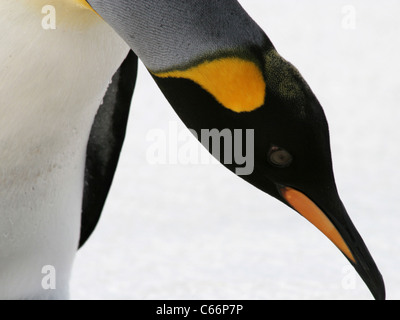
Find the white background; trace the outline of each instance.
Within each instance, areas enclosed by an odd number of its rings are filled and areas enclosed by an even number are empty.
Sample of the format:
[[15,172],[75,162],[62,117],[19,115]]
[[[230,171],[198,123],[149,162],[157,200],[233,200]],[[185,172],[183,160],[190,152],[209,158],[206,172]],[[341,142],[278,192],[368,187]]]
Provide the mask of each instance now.
[[[141,64],[133,103],[127,137],[117,173],[100,224],[86,246],[78,253],[72,278],[71,295],[72,299],[370,299],[371,295],[361,279],[352,272],[344,256],[316,229],[292,210],[233,175],[220,165],[150,165],[146,159],[146,151],[152,143],[145,139],[149,131],[160,128],[168,132],[169,121],[179,121],[179,131],[185,128]],[[241,0],[242,4],[268,35],[280,53],[297,66],[323,105],[330,125],[335,174],[340,193],[350,215],[369,248],[385,279],[388,299],[400,299],[400,237],[398,232],[400,225],[399,195],[400,191],[400,62],[400,3],[396,0],[373,1],[267,0]],[[348,5],[354,6],[356,14],[356,28],[347,30],[343,8]]]

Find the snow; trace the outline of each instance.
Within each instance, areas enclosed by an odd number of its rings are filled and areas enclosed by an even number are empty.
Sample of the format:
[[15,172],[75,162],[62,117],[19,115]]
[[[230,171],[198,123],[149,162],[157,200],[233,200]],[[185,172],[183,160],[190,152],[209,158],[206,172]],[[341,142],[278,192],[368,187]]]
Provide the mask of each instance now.
[[[87,244],[77,255],[71,283],[71,299],[372,299],[369,291],[339,251],[316,229],[292,210],[238,178],[218,164],[183,165],[179,164],[150,164],[145,155],[151,143],[147,138],[152,129],[161,129],[168,133],[169,122],[178,123],[179,131],[185,128],[141,64],[125,145],[118,170],[99,226]],[[395,0],[374,1],[370,0],[327,1],[311,0],[242,0],[242,5],[266,32],[282,55],[297,66],[323,105],[330,125],[335,174],[341,196],[353,221],[362,235],[385,279],[388,299],[400,299],[400,237],[398,233],[400,218],[398,206],[400,173],[399,121],[400,79],[400,64],[398,60],[400,45],[399,1]]]

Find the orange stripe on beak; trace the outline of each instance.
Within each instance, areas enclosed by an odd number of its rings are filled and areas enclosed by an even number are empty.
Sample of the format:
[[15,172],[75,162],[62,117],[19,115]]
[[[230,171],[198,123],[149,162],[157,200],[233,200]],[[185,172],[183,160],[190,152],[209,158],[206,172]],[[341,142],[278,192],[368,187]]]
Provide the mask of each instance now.
[[349,259],[355,264],[356,264],[354,257],[349,248],[336,228],[328,218],[317,205],[306,196],[302,193],[294,189],[287,187],[281,189],[282,195],[293,208],[294,209],[315,226],[333,242],[345,255]]

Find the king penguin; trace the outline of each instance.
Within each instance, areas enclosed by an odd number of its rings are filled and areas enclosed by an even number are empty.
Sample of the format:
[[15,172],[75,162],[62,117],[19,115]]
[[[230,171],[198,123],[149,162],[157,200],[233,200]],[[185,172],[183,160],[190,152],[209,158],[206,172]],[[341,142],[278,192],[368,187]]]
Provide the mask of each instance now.
[[[280,56],[267,36],[236,0],[2,0],[0,6],[0,62],[0,169],[0,299],[64,299],[69,297],[69,280],[76,251],[85,243],[97,224],[114,175],[125,134],[125,130],[136,79],[138,57],[142,61],[178,115],[189,128],[200,134],[202,130],[252,130],[254,141],[254,171],[239,177],[292,208],[323,232],[353,265],[376,299],[385,299],[385,291],[382,277],[364,242],[351,221],[339,197],[333,174],[328,125],[321,105],[296,68]],[[43,283],[43,269],[50,265],[57,274],[57,285],[49,291]],[[218,159],[230,170],[236,173],[240,163]],[[54,28],[44,26],[44,14],[54,15]],[[233,142],[243,144],[243,137],[235,137]],[[209,151],[214,154],[220,151],[207,144]]]

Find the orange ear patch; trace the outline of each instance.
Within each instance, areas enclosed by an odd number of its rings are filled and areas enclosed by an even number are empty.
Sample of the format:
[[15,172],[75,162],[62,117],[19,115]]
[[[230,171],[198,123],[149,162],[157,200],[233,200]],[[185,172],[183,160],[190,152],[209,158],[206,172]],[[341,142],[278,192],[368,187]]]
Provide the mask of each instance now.
[[192,80],[213,96],[221,104],[225,107],[235,112],[250,112],[262,106],[265,101],[266,84],[261,71],[257,65],[253,62],[234,57],[223,58],[212,61],[206,61],[196,66],[183,71],[179,70],[161,73],[155,73],[155,76],[162,78],[182,78]]

